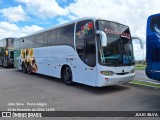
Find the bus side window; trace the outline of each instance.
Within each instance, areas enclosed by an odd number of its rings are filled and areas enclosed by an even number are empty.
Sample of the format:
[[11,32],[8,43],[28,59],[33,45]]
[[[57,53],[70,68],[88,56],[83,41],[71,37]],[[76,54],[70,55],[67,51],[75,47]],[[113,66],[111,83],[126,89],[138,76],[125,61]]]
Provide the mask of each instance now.
[[56,41],[57,45],[67,45],[73,47],[74,45],[74,25],[76,24],[70,24],[72,25],[68,25],[57,29],[57,43]]
[[33,37],[27,37],[26,39],[25,37],[25,41],[26,43],[25,48],[30,48],[34,47],[34,43],[35,44],[33,40]]
[[36,38],[36,47],[43,47],[44,45],[44,34],[42,33],[38,34],[37,34],[35,38]]
[[44,43],[43,42],[44,46],[48,46],[48,33],[46,32],[43,33]]
[[25,47],[25,41],[22,37],[20,40],[20,49],[24,49]]
[[56,35],[56,30],[57,29],[53,30],[47,32],[48,40],[48,44],[49,46],[53,46],[56,45],[56,38],[57,40]]
[[15,50],[18,50],[19,48],[19,39],[16,39],[14,43]]

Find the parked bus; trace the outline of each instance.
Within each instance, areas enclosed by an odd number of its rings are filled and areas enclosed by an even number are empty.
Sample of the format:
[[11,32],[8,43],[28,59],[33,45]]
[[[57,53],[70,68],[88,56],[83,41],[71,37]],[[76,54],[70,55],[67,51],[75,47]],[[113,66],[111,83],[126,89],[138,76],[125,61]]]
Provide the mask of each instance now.
[[75,82],[88,85],[97,87],[113,85],[132,81],[135,75],[134,67],[135,67],[133,51],[132,40],[130,32],[129,27],[125,25],[111,21],[104,20],[97,18],[85,18],[77,20],[71,22],[48,29],[40,31],[36,33],[23,37],[22,37],[15,41],[14,64],[16,68],[21,70],[25,73],[37,73],[63,79],[66,84],[72,84]]
[[4,67],[13,67],[14,65],[14,39],[16,38],[5,38],[1,40],[0,41],[0,65]]
[[146,44],[146,59],[147,63],[146,70],[146,75],[151,79],[160,80],[160,14],[154,14],[156,15],[151,15],[148,19],[147,23],[147,27]]

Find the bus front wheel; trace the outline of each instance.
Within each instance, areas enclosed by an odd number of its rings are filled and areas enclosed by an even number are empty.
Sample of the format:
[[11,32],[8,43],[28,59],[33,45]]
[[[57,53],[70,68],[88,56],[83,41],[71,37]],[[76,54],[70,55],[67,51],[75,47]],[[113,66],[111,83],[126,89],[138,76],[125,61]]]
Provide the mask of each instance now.
[[72,72],[70,67],[68,66],[66,66],[66,67],[62,69],[62,76],[61,77],[66,84],[69,85],[73,85],[72,76]]

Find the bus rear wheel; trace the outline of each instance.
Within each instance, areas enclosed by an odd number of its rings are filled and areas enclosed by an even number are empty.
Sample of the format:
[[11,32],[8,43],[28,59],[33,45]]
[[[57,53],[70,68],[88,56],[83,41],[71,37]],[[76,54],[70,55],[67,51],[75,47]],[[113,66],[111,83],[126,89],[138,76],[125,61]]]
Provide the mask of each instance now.
[[69,85],[73,85],[72,76],[72,72],[70,67],[66,66],[62,71],[62,76],[61,77],[66,84]]
[[23,65],[22,63],[22,72],[25,73],[27,72],[27,70],[24,63]]
[[3,60],[2,64],[2,68],[3,66],[5,69],[5,64]]
[[29,63],[27,67],[27,72],[30,76],[32,73],[32,67],[30,63]]

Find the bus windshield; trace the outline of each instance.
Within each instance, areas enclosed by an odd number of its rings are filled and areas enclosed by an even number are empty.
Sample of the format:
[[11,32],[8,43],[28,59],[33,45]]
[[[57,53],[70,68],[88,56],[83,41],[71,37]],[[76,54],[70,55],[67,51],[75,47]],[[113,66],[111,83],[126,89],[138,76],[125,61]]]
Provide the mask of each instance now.
[[106,65],[117,66],[133,65],[134,63],[133,50],[131,37],[129,29],[130,28],[126,26],[118,23],[107,21],[102,20],[98,20],[97,23],[97,29],[105,32],[107,36],[107,42],[108,42],[106,47],[102,47],[101,44],[100,40],[98,40],[99,59],[100,64]]

